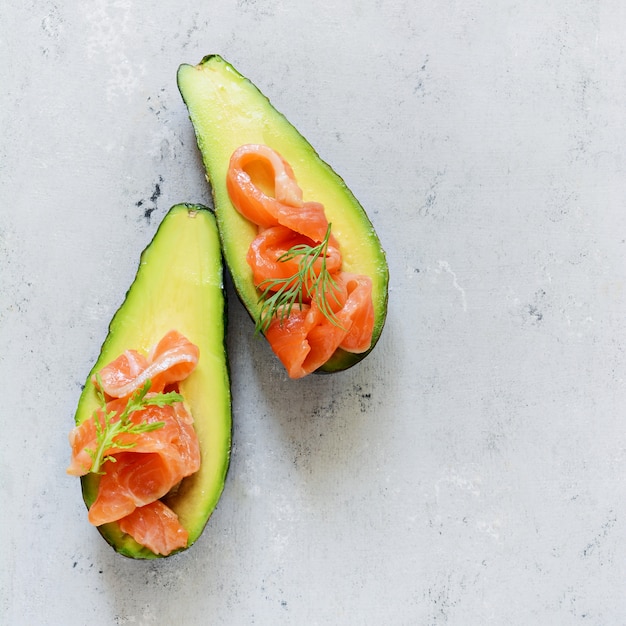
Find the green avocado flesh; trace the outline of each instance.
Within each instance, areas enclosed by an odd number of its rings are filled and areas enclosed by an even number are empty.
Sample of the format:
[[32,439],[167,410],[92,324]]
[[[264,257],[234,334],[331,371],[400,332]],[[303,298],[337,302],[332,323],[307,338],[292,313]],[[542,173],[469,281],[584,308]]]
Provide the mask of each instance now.
[[381,244],[364,210],[341,178],[318,155],[309,143],[254,85],[218,55],[209,55],[196,66],[184,64],[179,67],[177,79],[180,92],[189,112],[212,191],[223,253],[239,297],[255,321],[260,313],[259,294],[253,283],[251,270],[246,261],[246,255],[250,244],[256,235],[256,227],[238,213],[230,201],[226,185],[226,176],[230,158],[235,149],[244,144],[265,144],[279,153],[291,164],[305,201],[315,201],[323,204],[334,235],[340,244],[344,271],[369,275],[373,282],[373,297],[375,321],[372,343],[367,353],[354,354],[338,350],[320,370],[327,372],[344,370],[363,359],[375,345],[382,331],[387,310],[388,268]]
[[[200,536],[221,495],[229,463],[231,440],[231,402],[228,363],[225,348],[226,323],[221,250],[214,216],[208,208],[197,205],[180,204],[171,208],[148,247],[142,253],[138,271],[122,305],[113,317],[99,357],[88,377],[80,398],[75,418],[77,424],[91,417],[98,404],[91,376],[129,348],[145,353],[170,330],[176,329],[199,347],[200,356],[196,369],[178,386],[192,414],[201,449],[201,466],[197,473],[183,480],[175,492],[163,498],[164,502],[176,512],[182,525],[189,532],[188,547]],[[158,558],[155,554],[121,531],[115,522],[99,526],[100,533],[118,552],[133,558]],[[99,476],[91,473],[81,478],[83,496],[88,509],[97,496]]]

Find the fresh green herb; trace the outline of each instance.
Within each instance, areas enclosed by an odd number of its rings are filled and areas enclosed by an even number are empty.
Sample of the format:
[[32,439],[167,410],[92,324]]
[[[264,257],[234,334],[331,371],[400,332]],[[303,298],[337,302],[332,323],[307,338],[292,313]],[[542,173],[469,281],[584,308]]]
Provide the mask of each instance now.
[[[327,268],[326,261],[331,229],[329,223],[324,239],[316,246],[301,244],[296,245],[276,259],[280,262],[286,262],[299,257],[298,269],[292,276],[284,278],[269,278],[262,281],[258,286],[262,293],[259,299],[262,304],[256,324],[256,332],[265,332],[270,325],[273,318],[277,317],[281,323],[290,315],[296,302],[301,308],[305,298],[314,300],[321,313],[334,325],[341,327],[340,322],[330,305],[328,297],[329,292],[336,303],[340,303],[336,294],[337,284]],[[321,261],[319,273],[316,271],[315,264],[319,258]]]
[[87,450],[93,461],[91,469],[92,473],[104,473],[101,469],[103,464],[108,460],[115,462],[115,456],[105,455],[105,451],[114,448],[121,450],[129,449],[135,446],[135,442],[123,443],[115,440],[121,434],[139,434],[156,430],[166,425],[163,421],[149,423],[143,422],[136,424],[132,422],[130,418],[133,412],[141,410],[149,406],[156,406],[160,407],[183,401],[182,396],[176,392],[158,393],[146,398],[151,386],[151,379],[147,380],[141,389],[131,396],[124,409],[121,413],[106,410],[106,399],[101,389],[102,385],[99,374],[96,374],[96,395],[104,417],[104,425],[98,415],[97,409],[92,416],[95,424],[97,446],[96,450]]

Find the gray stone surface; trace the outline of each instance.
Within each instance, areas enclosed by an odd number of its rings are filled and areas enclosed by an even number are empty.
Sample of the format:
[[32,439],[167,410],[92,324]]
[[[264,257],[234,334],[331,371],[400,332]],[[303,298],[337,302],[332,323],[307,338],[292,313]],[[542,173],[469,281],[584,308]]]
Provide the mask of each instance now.
[[[386,624],[626,624],[626,321],[626,161],[626,5],[622,2],[481,0],[304,2],[248,1],[196,4],[174,2],[5,0],[0,6],[0,377],[3,383],[0,532],[2,551],[0,621],[4,624]],[[136,269],[138,258],[168,208],[179,201],[210,202],[189,120],[174,80],[180,62],[196,63],[207,53],[220,53],[260,87],[338,171],[365,205],[388,252],[391,280],[388,323],[377,349],[362,364],[342,374],[289,381],[229,290],[234,433],[232,464],[223,496],[201,539],[188,552],[160,562],[135,562],[116,555],[87,522],[78,483],[64,473],[69,457],[67,437],[82,384]]]

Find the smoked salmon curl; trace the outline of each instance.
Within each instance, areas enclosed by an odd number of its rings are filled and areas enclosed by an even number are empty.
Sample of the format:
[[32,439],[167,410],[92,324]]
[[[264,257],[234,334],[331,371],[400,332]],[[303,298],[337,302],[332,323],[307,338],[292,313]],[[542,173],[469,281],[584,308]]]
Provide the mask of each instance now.
[[227,188],[232,203],[241,215],[257,225],[257,235],[250,245],[246,259],[252,270],[254,284],[262,294],[298,284],[299,256],[287,254],[297,246],[315,246],[329,237],[324,259],[318,258],[313,265],[313,274],[317,278],[322,271],[322,263],[331,280],[322,294],[315,294],[310,282],[303,281],[302,292],[297,305],[292,307],[287,317],[279,307],[264,332],[269,344],[292,378],[300,378],[322,367],[338,349],[360,354],[370,349],[375,319],[372,297],[372,280],[368,276],[344,272],[339,244],[331,232],[323,204],[313,201],[305,201],[290,164],[268,145],[246,143],[232,153],[226,177]]
[[[128,418],[130,425],[153,425],[152,429],[118,433],[103,454],[105,461],[102,466],[97,495],[88,512],[89,521],[95,526],[118,521],[121,530],[155,553],[165,555],[187,545],[188,534],[175,513],[160,500],[183,480],[198,471],[201,461],[199,441],[193,425],[193,417],[183,402],[175,401],[163,405],[147,403],[144,407],[130,412]],[[93,455],[99,444],[98,436],[107,426],[119,421],[133,395],[149,383],[150,389],[143,398],[147,400],[166,390],[178,390],[178,384],[190,375],[199,360],[199,349],[179,332],[172,329],[144,355],[137,351],[129,349],[99,371],[92,379],[105,397],[105,405],[71,431],[69,437],[72,456],[67,472],[72,475],[80,476],[92,471]]]

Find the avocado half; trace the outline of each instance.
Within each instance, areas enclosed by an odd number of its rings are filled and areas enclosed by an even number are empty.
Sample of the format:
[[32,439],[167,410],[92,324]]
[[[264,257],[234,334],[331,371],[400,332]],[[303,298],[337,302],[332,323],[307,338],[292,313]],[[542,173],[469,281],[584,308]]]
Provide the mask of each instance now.
[[293,168],[297,182],[302,189],[305,201],[315,201],[323,204],[334,235],[340,244],[344,271],[368,275],[372,278],[375,321],[371,346],[366,353],[354,354],[339,349],[319,371],[334,372],[347,369],[363,359],[373,348],[380,336],[386,316],[388,293],[388,268],[384,251],[366,212],[340,177],[318,155],[310,144],[282,114],[278,112],[258,88],[218,55],[208,55],[196,66],[184,64],[179,67],[177,77],[178,88],[187,107],[212,191],[223,254],[239,297],[254,320],[258,318],[260,308],[258,291],[254,286],[251,270],[246,261],[246,255],[250,244],[256,235],[256,226],[240,215],[230,201],[226,185],[226,176],[230,158],[236,147],[250,143],[266,144],[281,154]]
[[[214,216],[210,210],[200,205],[179,204],[171,208],[163,220],[152,241],[141,255],[138,271],[123,303],[113,317],[99,356],[88,377],[79,401],[75,419],[77,425],[91,417],[98,404],[91,378],[93,374],[128,349],[134,349],[145,353],[170,330],[176,329],[199,347],[199,360],[195,370],[178,386],[192,414],[201,450],[201,465],[199,471],[183,480],[175,493],[162,499],[176,513],[182,525],[189,532],[188,547],[200,536],[222,493],[230,457],[232,423],[229,372],[225,345],[226,317],[221,250]],[[114,549],[125,556],[142,559],[158,558],[153,552],[137,543],[133,538],[120,531],[118,524],[114,522],[97,527],[101,534]],[[88,509],[97,497],[99,476],[91,473],[81,478],[83,498]]]

